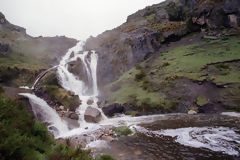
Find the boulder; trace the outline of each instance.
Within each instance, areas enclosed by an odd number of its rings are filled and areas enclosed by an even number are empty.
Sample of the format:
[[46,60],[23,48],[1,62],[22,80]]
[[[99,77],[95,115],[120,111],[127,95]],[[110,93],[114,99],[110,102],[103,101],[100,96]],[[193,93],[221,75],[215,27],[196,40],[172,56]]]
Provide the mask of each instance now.
[[74,112],[70,112],[66,114],[66,118],[67,117],[74,120],[78,120],[79,118],[79,116]]
[[75,113],[71,113],[69,116],[70,119],[77,120],[79,119],[79,116]]
[[88,105],[91,105],[95,102],[91,99],[89,99],[87,102]]
[[92,123],[98,123],[101,119],[101,112],[97,109],[92,107],[88,107],[85,112],[84,117],[85,121]]
[[120,113],[124,113],[125,111],[125,109],[123,105],[116,103],[109,105],[102,108],[103,111],[105,115],[110,117],[114,116],[114,114]]
[[64,110],[64,106],[62,106],[58,107],[62,110]]
[[189,115],[193,115],[197,114],[197,112],[193,110],[189,110],[188,113]]
[[238,17],[236,15],[232,14],[230,15],[228,15],[229,21],[231,27],[238,27]]
[[4,55],[8,54],[7,53],[10,49],[10,48],[9,44],[4,44],[0,43],[0,54]]

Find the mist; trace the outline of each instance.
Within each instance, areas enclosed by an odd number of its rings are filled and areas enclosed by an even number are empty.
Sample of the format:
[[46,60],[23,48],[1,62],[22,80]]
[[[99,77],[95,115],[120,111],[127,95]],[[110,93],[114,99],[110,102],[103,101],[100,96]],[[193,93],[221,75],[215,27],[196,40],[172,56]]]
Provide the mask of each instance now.
[[1,11],[11,23],[27,28],[27,33],[33,36],[50,36],[63,35],[74,38],[84,40],[90,36],[95,36],[107,30],[112,29],[118,26],[126,21],[127,16],[147,6],[161,2],[162,0],[100,0],[102,1],[96,0],[0,0]]

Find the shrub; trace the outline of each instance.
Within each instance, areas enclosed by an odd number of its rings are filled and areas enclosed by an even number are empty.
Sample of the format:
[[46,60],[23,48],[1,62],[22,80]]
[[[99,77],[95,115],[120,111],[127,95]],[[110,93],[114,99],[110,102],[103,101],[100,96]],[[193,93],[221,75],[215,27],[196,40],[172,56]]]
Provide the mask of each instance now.
[[0,86],[0,96],[4,91],[4,90],[2,86]]
[[47,128],[41,123],[37,121],[34,122],[36,123],[34,123],[32,132],[34,136],[39,136],[41,139],[46,140],[47,140],[48,136]]
[[135,75],[135,81],[141,81],[145,76],[146,78],[146,75],[141,69],[140,72]]
[[96,158],[96,160],[114,160],[114,158],[113,158],[109,155],[101,155],[101,156]]
[[131,105],[136,105],[137,103],[137,95],[136,94],[132,94],[128,96],[128,103],[133,104]]
[[126,126],[120,126],[122,127],[118,127],[114,129],[114,132],[119,136],[126,136],[132,134],[132,131]]
[[223,63],[216,65],[216,68],[220,70],[230,69],[230,67],[226,64],[221,64]]
[[205,97],[201,96],[198,96],[196,100],[196,104],[200,106],[203,106],[207,104],[208,102],[208,101]]
[[164,62],[162,66],[163,67],[169,66],[171,64],[168,62]]

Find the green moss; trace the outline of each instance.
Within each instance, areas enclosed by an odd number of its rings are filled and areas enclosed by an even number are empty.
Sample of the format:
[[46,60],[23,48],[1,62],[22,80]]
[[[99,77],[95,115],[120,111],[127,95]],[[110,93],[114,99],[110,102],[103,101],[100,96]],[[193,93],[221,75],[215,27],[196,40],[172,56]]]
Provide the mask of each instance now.
[[154,13],[152,14],[151,14],[147,16],[146,15],[146,19],[150,22],[153,22],[155,20],[156,14]]
[[[227,39],[221,40],[217,40],[201,41],[197,43],[174,48],[166,52],[163,52],[158,56],[149,59],[137,65],[129,71],[124,74],[116,81],[106,87],[107,91],[114,87],[115,89],[111,91],[108,97],[109,102],[126,103],[130,103],[138,106],[140,111],[145,110],[148,108],[167,109],[167,110],[175,107],[180,100],[175,98],[169,97],[168,92],[174,91],[176,82],[181,79],[189,79],[195,81],[201,81],[205,80],[210,81],[218,85],[231,84],[240,84],[240,72],[239,68],[240,52],[239,37],[228,37]],[[146,106],[146,102],[148,102]]]
[[4,93],[4,90],[2,86],[0,84],[0,95]]
[[[217,40],[218,41],[205,42],[195,45],[187,45],[182,47],[178,47],[168,52],[163,54],[162,56],[155,60],[154,64],[161,64],[162,58],[169,62],[170,65],[164,67],[165,76],[169,76],[176,75],[179,77],[186,77],[190,79],[198,80],[202,80],[210,77],[203,76],[207,71],[203,69],[214,63],[219,63],[227,61],[235,60],[240,58],[240,47],[237,43],[239,39],[236,37],[225,41]],[[231,70],[228,74],[223,75],[219,74],[220,75],[214,75],[217,77],[213,81],[218,84],[225,83],[231,83],[240,82],[237,78],[233,78],[240,72],[235,70]],[[225,51],[225,47],[229,47],[230,51]],[[222,69],[227,69],[225,65],[224,67],[226,68],[222,68],[224,66],[219,65]],[[229,78],[224,78],[224,76],[227,77]]]
[[59,103],[71,111],[75,111],[78,106],[80,105],[80,101],[78,96],[72,95],[67,91],[59,86],[55,85],[46,85],[43,87],[43,91],[48,94],[52,101],[55,101]]
[[207,104],[208,104],[208,99],[203,96],[198,96],[196,100],[196,104],[199,106],[203,106]]
[[119,136],[127,136],[133,133],[132,132],[127,126],[120,126],[122,127],[118,127],[114,129],[114,132]]
[[113,158],[109,155],[102,155],[98,157],[97,156],[96,160],[114,160],[114,158]]
[[137,116],[138,114],[138,112],[136,111],[128,111],[124,114],[129,115],[133,117]]

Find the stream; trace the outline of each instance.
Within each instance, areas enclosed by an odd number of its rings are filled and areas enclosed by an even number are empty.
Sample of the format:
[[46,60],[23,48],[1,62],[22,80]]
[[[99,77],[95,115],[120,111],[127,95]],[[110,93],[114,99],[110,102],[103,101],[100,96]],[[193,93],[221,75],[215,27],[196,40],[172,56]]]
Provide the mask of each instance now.
[[[105,154],[109,154],[117,159],[124,160],[135,160],[184,159],[194,159],[198,160],[209,159],[240,159],[240,117],[239,113],[227,113],[212,115],[198,115],[176,114],[156,115],[133,117],[122,115],[112,118],[107,118],[97,104],[99,93],[97,82],[97,74],[98,56],[95,51],[82,51],[83,42],[79,42],[75,47],[69,49],[58,65],[48,70],[57,69],[59,82],[64,89],[78,96],[82,103],[77,110],[79,117],[79,121],[80,127],[72,129],[69,128],[65,120],[60,117],[57,112],[53,109],[42,99],[33,94],[25,93],[19,94],[29,99],[34,115],[48,126],[49,131],[54,135],[56,139],[69,139],[77,143],[84,140],[86,148],[92,149],[93,155]],[[109,138],[100,138],[103,136],[96,136],[107,130],[108,133],[113,127],[128,126],[135,134],[130,136],[116,137],[113,139]],[[87,81],[83,81],[68,70],[68,63],[79,60],[83,63]],[[101,119],[99,123],[90,123],[85,121],[84,114],[88,106],[93,107],[101,112]],[[88,100],[92,100],[94,103],[90,105],[86,104]],[[37,84],[40,79],[39,77],[35,82],[32,88]],[[47,70],[39,76],[47,74]]]

